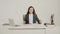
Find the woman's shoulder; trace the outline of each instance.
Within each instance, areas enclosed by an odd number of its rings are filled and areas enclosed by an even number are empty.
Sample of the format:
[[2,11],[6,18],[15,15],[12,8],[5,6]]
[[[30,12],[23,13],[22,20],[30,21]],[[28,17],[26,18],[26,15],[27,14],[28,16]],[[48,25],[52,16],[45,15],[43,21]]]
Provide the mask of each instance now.
[[27,14],[22,15],[25,17],[26,17],[29,15]]
[[35,16],[37,16],[37,14],[32,14]]

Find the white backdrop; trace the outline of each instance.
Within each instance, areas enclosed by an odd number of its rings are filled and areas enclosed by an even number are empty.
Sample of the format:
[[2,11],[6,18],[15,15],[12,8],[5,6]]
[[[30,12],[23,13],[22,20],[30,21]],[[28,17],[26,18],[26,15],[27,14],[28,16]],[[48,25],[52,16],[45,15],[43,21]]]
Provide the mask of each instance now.
[[54,21],[56,25],[60,26],[60,18],[58,17],[60,17],[59,13],[60,15],[60,0],[0,0],[0,25],[2,25],[4,23],[8,23],[9,22],[8,19],[13,19],[14,20],[14,24],[22,24],[23,22],[23,14],[26,14],[27,10],[29,6],[33,6],[34,7],[39,18],[40,20],[41,18],[42,23],[46,22],[49,23],[50,22],[50,18],[51,14],[54,14]]
[[60,8],[59,5],[59,0],[0,0],[0,22],[3,23],[8,23],[9,21],[8,20],[9,18],[14,20],[15,24],[22,24],[23,22],[23,14],[26,14],[27,10],[29,6],[33,6],[34,7],[39,18],[43,23],[45,22],[49,23],[50,22],[50,18],[51,14],[54,14],[54,22],[58,25],[60,25],[59,21],[60,23],[59,19],[60,21],[59,16],[60,18],[59,14],[60,10],[58,9]]

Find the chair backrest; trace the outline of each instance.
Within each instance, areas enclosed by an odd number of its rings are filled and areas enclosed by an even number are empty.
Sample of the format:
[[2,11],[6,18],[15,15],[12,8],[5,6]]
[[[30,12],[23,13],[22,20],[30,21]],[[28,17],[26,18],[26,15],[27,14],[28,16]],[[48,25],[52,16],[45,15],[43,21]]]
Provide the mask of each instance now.
[[24,14],[23,17],[23,21],[25,17],[25,16]]

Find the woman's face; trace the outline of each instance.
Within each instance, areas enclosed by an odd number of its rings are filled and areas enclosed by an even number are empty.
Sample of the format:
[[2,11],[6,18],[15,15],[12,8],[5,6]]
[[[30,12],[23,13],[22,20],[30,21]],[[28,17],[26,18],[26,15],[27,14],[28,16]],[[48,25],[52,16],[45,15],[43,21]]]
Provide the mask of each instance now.
[[34,13],[33,12],[33,8],[30,8],[29,11],[30,14]]

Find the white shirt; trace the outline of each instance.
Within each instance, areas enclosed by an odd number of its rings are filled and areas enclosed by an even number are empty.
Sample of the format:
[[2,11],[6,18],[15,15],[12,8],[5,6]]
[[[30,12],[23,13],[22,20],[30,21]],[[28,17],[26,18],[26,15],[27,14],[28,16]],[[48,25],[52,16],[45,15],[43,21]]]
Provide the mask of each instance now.
[[33,24],[33,14],[29,14],[29,23],[32,24]]

